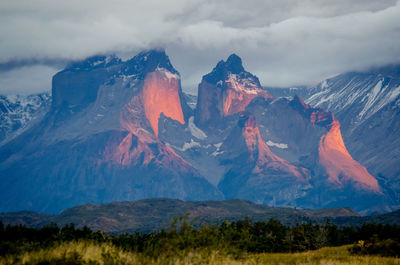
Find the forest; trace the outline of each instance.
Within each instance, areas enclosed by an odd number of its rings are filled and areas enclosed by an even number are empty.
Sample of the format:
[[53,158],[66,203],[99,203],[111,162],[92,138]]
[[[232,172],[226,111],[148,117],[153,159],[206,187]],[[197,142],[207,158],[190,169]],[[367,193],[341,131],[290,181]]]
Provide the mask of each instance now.
[[[266,222],[254,222],[249,219],[233,222],[224,222],[218,225],[204,225],[199,227],[194,225],[194,220],[185,215],[173,219],[168,228],[149,233],[127,233],[116,235],[112,235],[99,231],[93,231],[87,227],[77,228],[72,223],[61,228],[54,224],[48,225],[41,228],[32,228],[21,225],[17,226],[5,225],[0,222],[0,264],[8,264],[8,262],[19,263],[27,253],[39,252],[66,244],[89,244],[100,246],[106,245],[113,249],[127,253],[134,253],[146,259],[156,260],[161,257],[168,258],[184,257],[191,253],[216,253],[237,260],[252,254],[261,253],[297,253],[329,247],[348,245],[347,250],[351,255],[375,255],[391,257],[398,257],[400,253],[400,226],[367,223],[357,227],[353,226],[339,227],[327,221],[324,225],[309,223],[297,224],[293,226],[282,225],[278,220],[272,219]],[[72,254],[66,250],[61,260],[73,259],[67,264],[84,264],[78,253]],[[47,264],[42,262],[35,263],[31,261],[32,264]],[[57,263],[53,261],[48,264]],[[124,264],[118,262],[114,264]]]

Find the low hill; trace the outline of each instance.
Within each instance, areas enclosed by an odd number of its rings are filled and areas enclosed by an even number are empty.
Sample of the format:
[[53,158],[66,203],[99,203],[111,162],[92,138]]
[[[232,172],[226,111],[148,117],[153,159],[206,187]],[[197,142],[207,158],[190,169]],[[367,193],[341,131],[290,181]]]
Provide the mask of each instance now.
[[209,224],[214,223],[219,223],[225,220],[232,221],[243,219],[247,217],[255,221],[268,220],[271,218],[279,219],[283,224],[290,225],[312,221],[315,222],[322,222],[327,218],[349,217],[356,218],[360,218],[358,213],[349,208],[336,208],[317,210],[303,210],[291,208],[279,207],[272,207],[256,204],[242,200],[188,202],[172,199],[148,199],[132,202],[116,202],[104,204],[88,204],[71,208],[64,211],[57,215],[49,215],[31,212],[22,212],[6,213],[0,214],[0,220],[5,224],[22,224],[34,227],[39,227],[47,224],[54,223],[61,225],[72,223],[80,227],[87,226],[95,230],[100,230],[111,233],[134,232],[134,231],[147,232],[166,228],[173,218],[177,216],[182,216],[188,213],[199,224],[205,223]]
[[267,221],[271,218],[275,218],[285,225],[294,225],[298,223],[324,223],[329,219],[331,223],[341,226],[357,226],[364,223],[400,224],[400,210],[391,213],[362,217],[356,212],[349,208],[332,208],[313,210],[306,210],[283,207],[271,207],[236,199],[221,201],[186,202],[174,199],[159,198],[155,199],[148,199],[131,202],[116,202],[104,204],[86,204],[68,209],[57,215],[50,215],[25,211],[0,214],[0,221],[6,224],[16,225],[21,224],[32,227],[40,227],[47,224],[55,223],[61,226],[72,223],[79,227],[87,226],[94,230],[100,230],[108,233],[139,232],[148,232],[167,228],[174,217],[182,216],[188,213],[191,219],[197,224],[218,224],[224,221],[236,221],[248,218],[254,221]]

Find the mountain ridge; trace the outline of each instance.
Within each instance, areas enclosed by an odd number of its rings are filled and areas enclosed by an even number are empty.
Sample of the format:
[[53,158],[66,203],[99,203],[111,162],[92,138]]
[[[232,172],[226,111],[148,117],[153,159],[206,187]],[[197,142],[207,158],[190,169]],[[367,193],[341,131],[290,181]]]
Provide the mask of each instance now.
[[316,221],[323,222],[327,218],[342,217],[346,216],[359,217],[359,214],[349,208],[339,208],[316,210],[303,210],[291,208],[277,207],[276,208],[257,204],[237,199],[221,201],[212,201],[186,202],[179,200],[161,198],[156,199],[148,199],[132,202],[115,202],[104,204],[86,204],[68,209],[55,216],[29,212],[5,213],[0,214],[0,220],[5,224],[24,224],[29,226],[38,227],[51,223],[55,223],[62,226],[67,224],[72,223],[79,227],[86,225],[95,230],[101,230],[109,233],[138,232],[148,232],[165,228],[174,217],[182,216],[188,213],[190,217],[202,223],[218,223],[227,220],[233,221],[243,219],[247,217],[253,220],[262,220],[266,221],[270,218],[275,218],[281,221],[285,224],[295,225],[296,222],[303,222]]

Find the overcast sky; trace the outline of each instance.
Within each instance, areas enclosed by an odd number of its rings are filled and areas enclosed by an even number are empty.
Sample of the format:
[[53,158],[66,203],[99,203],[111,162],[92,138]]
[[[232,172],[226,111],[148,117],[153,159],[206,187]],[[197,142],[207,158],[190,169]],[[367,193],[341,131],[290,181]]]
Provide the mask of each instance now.
[[175,68],[181,73],[183,90],[194,92],[202,76],[210,71],[218,61],[233,53],[241,56],[247,70],[257,75],[264,86],[279,86],[312,85],[325,78],[342,72],[400,62],[400,0],[256,0],[252,1],[234,0],[209,1],[205,0],[113,0],[70,0],[66,1],[46,0],[1,0],[0,8],[0,93],[13,94],[18,93],[29,94],[51,89],[51,76],[59,70],[70,60],[81,59],[94,54],[115,52],[127,59],[141,50],[156,47],[165,48]]

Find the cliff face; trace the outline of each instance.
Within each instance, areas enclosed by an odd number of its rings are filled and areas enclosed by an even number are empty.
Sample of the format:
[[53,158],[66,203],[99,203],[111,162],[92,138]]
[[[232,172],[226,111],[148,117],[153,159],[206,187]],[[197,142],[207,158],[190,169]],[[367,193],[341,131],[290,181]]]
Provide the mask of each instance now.
[[231,132],[226,141],[222,144],[221,149],[224,153],[219,157],[224,165],[230,165],[230,169],[225,175],[219,184],[219,187],[228,198],[241,198],[271,205],[295,205],[297,199],[301,198],[304,191],[310,188],[310,177],[309,173],[306,169],[298,167],[279,157],[272,153],[270,149],[262,138],[260,134],[258,126],[254,116],[248,112],[242,112],[239,117],[238,125]]
[[122,107],[120,114],[120,122],[122,129],[129,133],[119,142],[111,142],[108,144],[104,154],[104,162],[112,161],[115,164],[119,164],[125,167],[134,166],[147,166],[152,163],[173,170],[180,172],[189,172],[195,175],[197,174],[194,169],[168,146],[162,143],[158,137],[158,127],[159,119],[161,114],[185,125],[179,94],[180,89],[179,76],[168,71],[162,68],[156,68],[155,71],[148,73],[144,79],[141,91]]
[[366,169],[366,168],[353,159],[347,150],[342,138],[340,122],[336,120],[332,113],[323,110],[319,108],[314,108],[304,103],[302,99],[297,96],[295,96],[290,105],[304,115],[314,126],[318,126],[326,128],[327,132],[321,136],[318,147],[318,156],[319,162],[324,169],[330,183],[337,186],[337,188],[342,188],[347,185],[351,185],[363,191],[364,189],[379,193],[381,192],[378,182]]
[[252,172],[254,173],[267,175],[265,171],[269,169],[277,172],[281,172],[286,175],[290,175],[294,177],[295,181],[306,181],[310,179],[310,177],[307,170],[299,168],[291,164],[287,161],[279,157],[272,153],[270,149],[262,138],[260,134],[259,129],[254,116],[251,113],[245,112],[240,115],[238,126],[242,129],[242,137],[243,137],[250,155],[249,160],[252,161],[256,161],[256,165]]
[[154,133],[158,137],[158,121],[161,113],[170,118],[178,121],[183,124],[185,123],[179,95],[179,76],[176,75],[164,69],[156,69],[156,71],[149,73],[144,80],[142,95],[142,100],[145,114],[150,123]]
[[225,82],[225,89],[223,95],[223,100],[222,104],[223,108],[224,116],[232,115],[245,110],[246,108],[253,99],[257,97],[262,97],[266,99],[274,97],[270,93],[262,89],[258,83],[255,78],[248,78],[250,77],[244,79],[240,77],[240,75],[233,74],[229,74]]
[[379,179],[379,183],[384,185],[385,193],[390,194],[392,200],[397,202],[397,208],[400,204],[400,170],[399,155],[400,139],[399,135],[400,127],[400,64],[380,67],[359,72],[350,72],[341,74],[323,81],[315,87],[309,89],[307,103],[333,112],[337,120],[340,121],[342,136],[348,150],[354,159],[362,164],[371,174]]
[[330,126],[330,128],[326,135],[322,136],[319,145],[319,160],[328,175],[328,181],[341,187],[345,186],[352,183],[361,189],[365,189],[380,193],[381,191],[377,181],[366,169],[366,168],[354,160],[345,147],[341,134],[340,127],[340,123],[335,119]]
[[270,93],[262,88],[257,77],[244,70],[241,59],[237,55],[233,54],[225,61],[220,61],[214,69],[208,74],[204,76],[199,86],[198,101],[196,109],[195,122],[201,127],[215,126],[224,117],[235,114],[239,112],[244,111],[248,104],[256,97],[261,97],[268,99],[273,97]]

